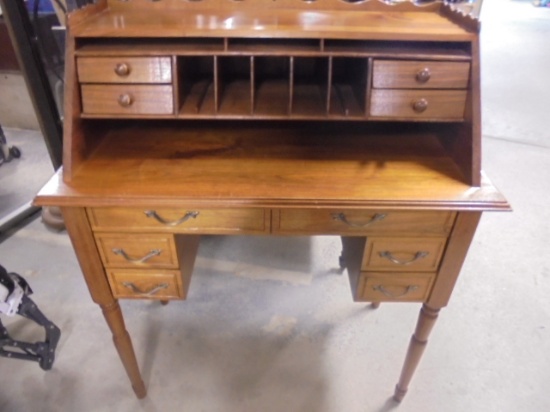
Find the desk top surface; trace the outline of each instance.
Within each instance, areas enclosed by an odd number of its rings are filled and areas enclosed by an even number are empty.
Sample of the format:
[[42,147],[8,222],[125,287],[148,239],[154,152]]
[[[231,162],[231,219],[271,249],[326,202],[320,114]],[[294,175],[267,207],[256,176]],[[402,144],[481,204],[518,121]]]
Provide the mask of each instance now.
[[77,171],[71,182],[64,183],[59,172],[39,194],[37,203],[43,205],[103,206],[154,205],[175,206],[189,203],[215,207],[338,207],[476,210],[506,210],[510,205],[485,178],[481,187],[469,187],[458,168],[443,149],[436,133],[420,132],[403,135],[396,131],[329,124],[313,127],[307,124],[278,125],[270,123],[251,123],[244,128],[232,123],[188,123],[184,129],[177,122],[166,124],[152,122],[136,124],[130,122],[125,125],[108,128],[102,142]]

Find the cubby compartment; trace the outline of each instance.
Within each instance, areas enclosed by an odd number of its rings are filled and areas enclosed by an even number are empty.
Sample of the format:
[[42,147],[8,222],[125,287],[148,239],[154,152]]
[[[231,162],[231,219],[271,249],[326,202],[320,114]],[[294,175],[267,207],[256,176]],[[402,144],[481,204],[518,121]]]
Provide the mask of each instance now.
[[343,57],[335,57],[330,59],[330,72],[331,76],[330,83],[329,113],[331,116],[354,117],[364,117],[366,109],[365,107],[367,99],[368,59],[363,58]]
[[328,106],[330,78],[329,73],[329,59],[325,58],[299,57],[291,57],[290,60],[291,65],[290,70],[291,115],[298,116],[311,117],[326,116],[328,113]]
[[289,114],[290,110],[290,57],[265,56],[255,56],[252,58],[253,74],[253,94],[252,98],[254,111],[254,115],[259,117],[270,116],[285,116]]
[[239,56],[225,56],[216,58],[217,68],[217,86],[216,90],[217,94],[217,113],[221,115],[251,115],[252,111],[252,89],[251,84],[252,62],[252,58],[247,56],[243,57]]
[[177,64],[178,68],[178,74],[177,78],[179,93],[180,114],[184,116],[213,115],[216,113],[216,101],[215,60],[215,56],[183,56],[178,58]]

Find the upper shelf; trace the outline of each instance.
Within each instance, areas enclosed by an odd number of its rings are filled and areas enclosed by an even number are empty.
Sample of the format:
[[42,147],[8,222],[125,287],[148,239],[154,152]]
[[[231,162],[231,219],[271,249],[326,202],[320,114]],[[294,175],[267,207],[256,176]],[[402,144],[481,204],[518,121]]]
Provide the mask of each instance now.
[[359,2],[350,2],[343,0],[321,0],[308,2],[301,0],[275,0],[254,2],[243,0],[239,1],[231,0],[160,0],[156,2],[135,0],[111,0],[108,5],[102,1],[95,5],[82,10],[70,18],[72,33],[77,37],[244,37],[294,38],[338,38],[371,40],[466,41],[473,39],[479,29],[479,22],[439,3],[421,7],[406,3],[391,5],[374,0]]

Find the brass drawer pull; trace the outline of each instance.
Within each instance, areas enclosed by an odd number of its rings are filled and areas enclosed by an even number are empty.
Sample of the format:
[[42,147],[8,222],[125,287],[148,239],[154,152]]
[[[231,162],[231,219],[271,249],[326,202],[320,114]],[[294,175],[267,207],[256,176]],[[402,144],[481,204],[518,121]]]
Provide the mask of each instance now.
[[412,263],[429,255],[429,252],[424,251],[420,251],[416,253],[414,257],[411,259],[406,261],[400,260],[395,257],[388,251],[384,251],[379,253],[380,256],[389,260],[393,263],[399,265],[408,265]]
[[164,289],[168,288],[169,285],[166,283],[162,283],[155,286],[149,290],[147,291],[143,291],[133,283],[131,282],[122,282],[122,285],[127,288],[131,290],[134,294],[146,297],[149,297],[154,295],[160,291]]
[[120,106],[124,107],[128,107],[132,105],[134,101],[134,100],[131,94],[125,93],[123,94],[121,94],[118,98],[118,102]]
[[423,69],[418,71],[416,74],[415,78],[418,83],[426,83],[430,80],[431,76],[431,72],[430,71],[427,67]]
[[371,220],[363,224],[359,224],[353,223],[349,221],[344,213],[332,213],[331,215],[333,219],[334,220],[338,220],[348,225],[349,226],[357,228],[364,228],[369,226],[379,221],[383,220],[386,216],[386,214],[376,213],[371,219]]
[[395,295],[386,289],[381,285],[373,285],[373,290],[380,292],[386,296],[390,298],[395,299],[403,297],[419,288],[419,286],[415,285],[409,285],[404,292],[398,295]]
[[191,211],[187,212],[184,216],[177,220],[173,221],[169,221],[158,215],[155,210],[148,210],[144,212],[147,217],[151,217],[163,224],[167,226],[176,226],[181,224],[192,218],[194,219],[198,216],[200,212],[196,211]]
[[150,259],[161,254],[161,250],[159,249],[154,249],[152,250],[146,255],[141,258],[133,258],[128,255],[123,249],[115,248],[111,251],[116,255],[122,256],[125,260],[132,263],[139,264],[144,263]]
[[117,75],[121,77],[126,77],[130,74],[131,70],[130,66],[126,63],[117,63],[114,70]]

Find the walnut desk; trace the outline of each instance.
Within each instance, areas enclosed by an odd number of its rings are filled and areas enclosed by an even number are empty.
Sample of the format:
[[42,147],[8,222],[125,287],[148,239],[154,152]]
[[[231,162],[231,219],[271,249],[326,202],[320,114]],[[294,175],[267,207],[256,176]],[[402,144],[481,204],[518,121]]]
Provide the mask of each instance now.
[[343,237],[342,265],[348,269],[355,302],[424,302],[394,396],[402,400],[440,309],[447,304],[482,212],[509,209],[509,205],[480,170],[479,22],[439,3],[423,7],[403,3],[393,6],[375,1],[201,0],[102,0],[70,15],[66,65],[64,166],[40,192],[35,203],[62,207],[65,222],[93,300],[99,304],[114,337],[115,345],[138,398],[147,394],[117,299],[186,299],[200,235],[335,235]]

